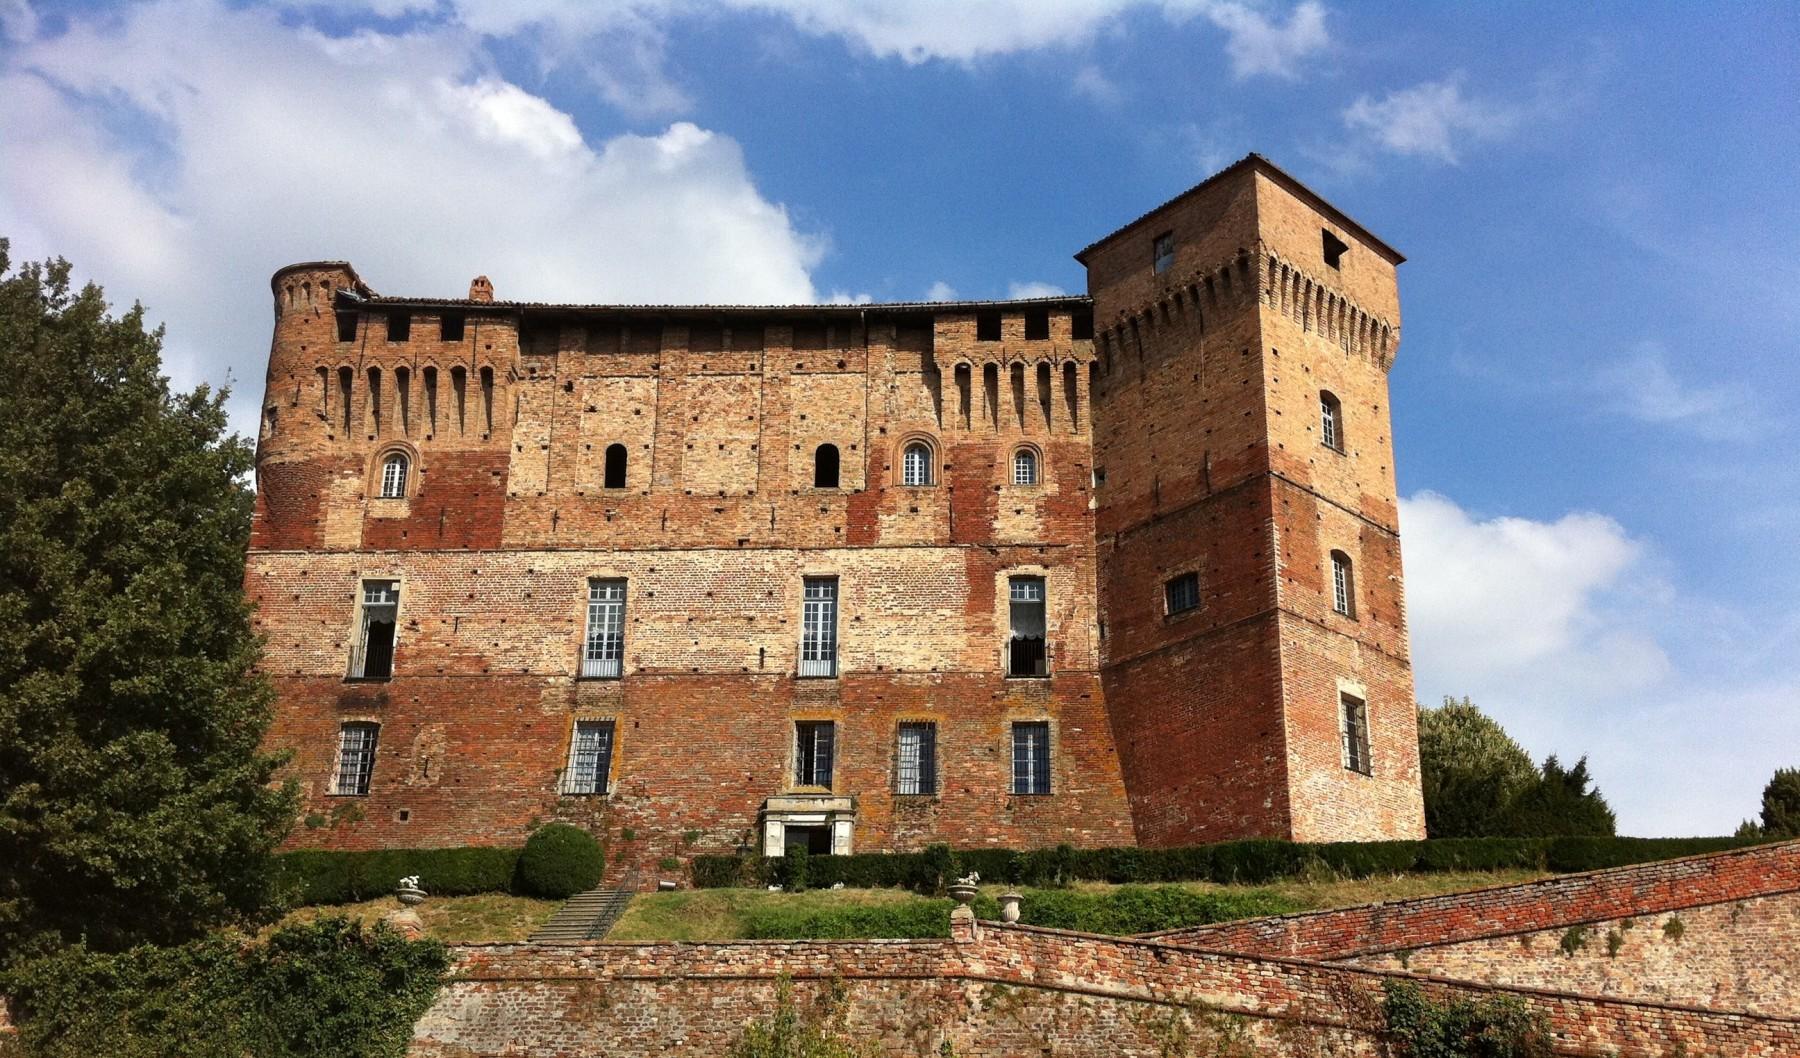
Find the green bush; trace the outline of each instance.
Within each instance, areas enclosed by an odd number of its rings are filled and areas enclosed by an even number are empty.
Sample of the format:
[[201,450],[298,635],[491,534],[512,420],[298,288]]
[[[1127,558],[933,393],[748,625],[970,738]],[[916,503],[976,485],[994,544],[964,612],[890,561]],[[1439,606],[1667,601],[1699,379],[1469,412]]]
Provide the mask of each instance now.
[[241,937],[220,934],[179,947],[138,947],[119,954],[97,954],[78,946],[30,964],[9,979],[21,1040],[34,1058],[161,1058],[173,1054],[191,1058],[327,1058],[400,1058],[407,1049],[414,1023],[431,1004],[450,962],[446,949],[437,941],[410,942],[384,926],[367,929],[346,919],[324,919],[275,932],[265,943],[246,945]]
[[278,855],[276,871],[286,901],[295,906],[357,902],[393,893],[400,878],[418,874],[427,893],[446,896],[508,891],[512,886],[521,852],[518,848],[468,847],[458,848],[350,852],[319,850],[301,850]]
[[1546,1058],[1554,1052],[1546,1017],[1532,1012],[1518,997],[1505,996],[1437,1001],[1427,998],[1416,983],[1404,981],[1385,982],[1384,1010],[1387,1041],[1395,1058]]
[[809,863],[811,858],[807,849],[803,847],[797,847],[786,850],[787,854],[783,857],[778,871],[780,883],[785,891],[795,893],[804,892],[809,886],[810,880]]
[[585,830],[568,824],[552,823],[540,827],[531,834],[518,860],[518,888],[521,893],[555,899],[564,899],[595,887],[603,874],[604,856],[598,842]]
[[1759,844],[1760,840],[1729,837],[1687,838],[1563,837],[1548,840],[1545,860],[1549,870],[1560,872],[1576,872],[1684,857]]
[[907,939],[948,937],[950,912],[954,901],[932,899],[889,904],[861,905],[808,909],[773,906],[755,906],[745,914],[745,936],[754,939]]
[[689,867],[692,884],[696,888],[726,888],[767,885],[760,874],[768,861],[758,857],[731,855],[699,855],[692,857]]

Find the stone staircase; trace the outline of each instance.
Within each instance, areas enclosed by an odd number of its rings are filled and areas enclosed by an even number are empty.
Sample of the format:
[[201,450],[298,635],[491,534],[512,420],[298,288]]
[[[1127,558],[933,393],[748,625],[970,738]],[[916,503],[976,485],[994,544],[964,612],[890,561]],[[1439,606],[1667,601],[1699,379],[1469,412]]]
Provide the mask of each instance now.
[[531,943],[560,942],[602,939],[623,913],[636,891],[638,876],[635,870],[628,873],[621,879],[617,888],[599,887],[572,897],[527,939]]

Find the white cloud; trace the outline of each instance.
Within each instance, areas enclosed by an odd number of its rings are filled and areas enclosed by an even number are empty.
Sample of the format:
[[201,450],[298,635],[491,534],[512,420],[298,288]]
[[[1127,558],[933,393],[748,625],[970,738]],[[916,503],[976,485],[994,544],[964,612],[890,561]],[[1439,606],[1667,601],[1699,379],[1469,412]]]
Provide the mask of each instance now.
[[924,296],[924,301],[953,301],[958,300],[958,293],[955,288],[945,281],[940,280],[933,283]]
[[1107,107],[1115,107],[1124,101],[1124,93],[1106,74],[1095,65],[1088,64],[1081,67],[1076,73],[1072,81],[1072,88],[1076,94],[1096,104]]
[[1677,427],[1711,440],[1748,440],[1764,432],[1767,423],[1750,390],[1737,383],[1702,384],[1679,381],[1668,366],[1666,354],[1657,343],[1641,343],[1629,356],[1600,367],[1594,374],[1593,388],[1613,411],[1650,425]]
[[737,142],[689,123],[590,144],[566,112],[491,73],[468,33],[450,29],[333,38],[285,25],[274,13],[229,8],[217,0],[165,0],[94,20],[11,50],[0,67],[0,231],[15,235],[15,259],[59,253],[169,325],[169,370],[183,384],[234,373],[239,424],[253,418],[267,339],[267,278],[277,266],[310,258],[348,258],[379,291],[458,296],[474,273],[490,274],[501,298],[594,301],[807,302],[817,297],[809,274],[823,247],[757,191]]
[[37,27],[37,16],[27,0],[0,0],[0,39],[19,41],[27,41],[36,35]]
[[1026,299],[1063,296],[1067,293],[1062,287],[1042,281],[1028,281],[1009,283],[1008,299]]
[[1343,120],[1351,130],[1370,136],[1381,148],[1397,154],[1425,156],[1452,164],[1458,161],[1458,145],[1467,140],[1488,141],[1508,135],[1522,119],[1521,111],[1514,106],[1464,95],[1461,75],[1455,74],[1443,79],[1392,91],[1378,101],[1367,94],[1358,98],[1343,113]]
[[1325,26],[1325,8],[1315,0],[1305,0],[1293,8],[1284,23],[1275,21],[1253,5],[1235,2],[1202,3],[1201,8],[1208,20],[1228,33],[1227,54],[1231,57],[1234,74],[1241,79],[1260,74],[1272,75],[1291,79],[1299,77],[1299,61],[1328,47],[1330,38]]

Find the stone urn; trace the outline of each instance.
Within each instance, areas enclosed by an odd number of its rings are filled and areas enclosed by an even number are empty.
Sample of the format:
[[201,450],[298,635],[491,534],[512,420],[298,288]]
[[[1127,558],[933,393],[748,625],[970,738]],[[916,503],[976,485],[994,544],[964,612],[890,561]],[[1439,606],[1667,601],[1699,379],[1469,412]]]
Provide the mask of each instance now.
[[965,877],[959,878],[947,887],[949,894],[963,906],[971,905],[978,892],[978,885],[979,877],[978,873],[972,873]]
[[999,896],[1001,921],[1010,924],[1016,924],[1020,916],[1020,902],[1023,896],[1019,892],[1010,889]]
[[399,883],[396,892],[397,898],[401,904],[410,907],[423,903],[427,895],[420,885],[419,875],[402,878]]

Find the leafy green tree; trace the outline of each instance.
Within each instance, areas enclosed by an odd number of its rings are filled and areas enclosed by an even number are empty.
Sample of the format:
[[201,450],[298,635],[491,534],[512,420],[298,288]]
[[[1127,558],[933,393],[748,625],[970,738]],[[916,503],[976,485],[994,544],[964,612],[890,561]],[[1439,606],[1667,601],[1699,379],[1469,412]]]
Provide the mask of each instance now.
[[1800,769],[1784,768],[1776,771],[1763,792],[1760,835],[1773,839],[1800,838]]
[[1514,800],[1502,822],[1499,835],[1517,837],[1563,836],[1607,836],[1615,833],[1615,816],[1597,790],[1590,790],[1586,758],[1581,758],[1573,768],[1564,769],[1554,754],[1546,758],[1539,781],[1528,788]]
[[1591,789],[1585,757],[1572,768],[1564,768],[1553,754],[1539,768],[1529,755],[1500,725],[1467,699],[1446,698],[1441,708],[1420,708],[1419,721],[1421,776],[1429,838],[1506,836],[1513,837],[1612,835],[1615,829],[1614,815],[1598,790]]
[[0,966],[81,938],[96,951],[184,940],[213,925],[254,915],[268,905],[273,874],[269,853],[293,821],[293,792],[270,784],[279,761],[259,749],[270,714],[271,691],[252,669],[259,649],[241,587],[251,508],[251,444],[228,433],[223,392],[173,393],[160,371],[161,330],[146,331],[141,305],[115,317],[97,285],[73,291],[65,260],[12,268],[7,242],[0,239],[0,507]]

